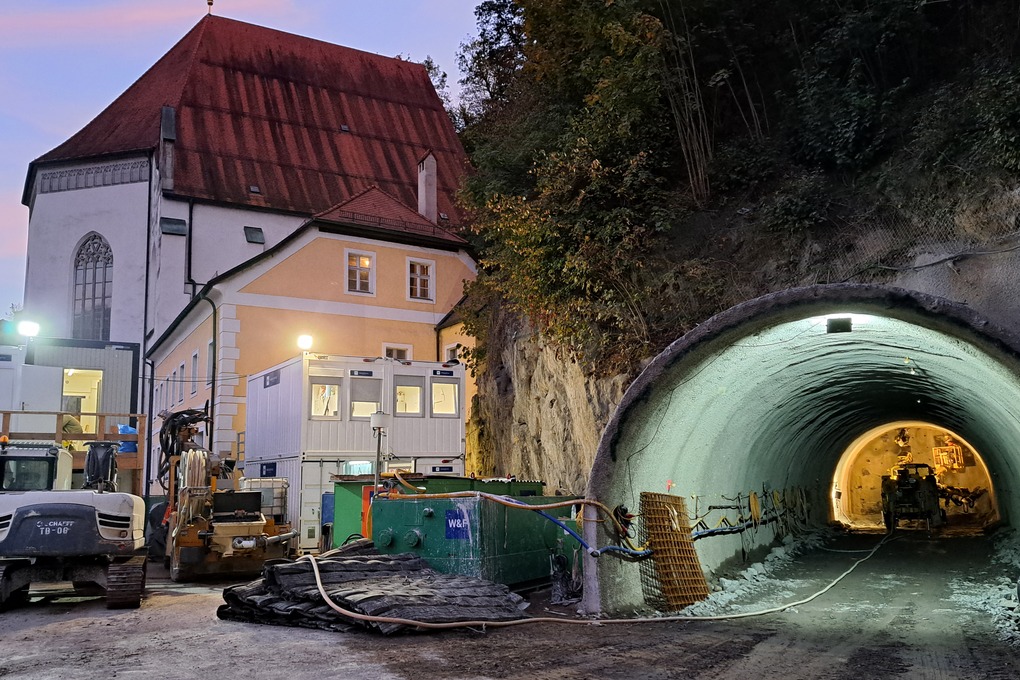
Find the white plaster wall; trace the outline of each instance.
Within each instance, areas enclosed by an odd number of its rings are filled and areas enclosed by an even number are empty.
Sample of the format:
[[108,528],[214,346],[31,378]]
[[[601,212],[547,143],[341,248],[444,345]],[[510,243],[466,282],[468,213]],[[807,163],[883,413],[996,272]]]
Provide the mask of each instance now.
[[76,251],[85,235],[93,231],[102,235],[109,243],[113,254],[113,307],[110,338],[119,341],[141,343],[143,331],[145,257],[148,199],[148,181],[37,194],[34,198],[29,227],[25,297],[26,316],[36,319],[42,325],[41,336],[70,337],[72,331],[73,261]]
[[168,327],[190,300],[190,287],[186,285],[186,261],[187,235],[162,234],[159,224],[160,218],[173,218],[188,221],[188,202],[160,197],[158,201],[156,220],[153,237],[153,258],[150,274],[151,281],[150,308],[150,327],[154,330],[153,339],[159,337]]
[[[263,252],[294,231],[306,221],[306,217],[209,205],[195,204],[193,213],[192,276],[200,284]],[[265,237],[265,245],[248,243],[245,238],[243,226],[261,227]]]
[[[160,337],[191,299],[192,294],[200,290],[210,279],[256,256],[294,231],[305,221],[303,217],[208,205],[163,197],[158,202],[158,217],[181,219],[188,223],[191,234],[191,282],[187,276],[188,236],[162,234],[157,223],[153,238],[150,322],[154,338]],[[249,244],[245,238],[243,226],[255,226],[263,228],[266,244]]]

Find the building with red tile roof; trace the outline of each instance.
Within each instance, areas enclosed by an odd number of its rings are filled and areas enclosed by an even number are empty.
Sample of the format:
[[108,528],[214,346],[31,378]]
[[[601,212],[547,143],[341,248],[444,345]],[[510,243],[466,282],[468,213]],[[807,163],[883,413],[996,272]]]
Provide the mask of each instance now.
[[38,172],[55,164],[154,152],[166,141],[173,141],[174,159],[159,171],[172,177],[172,187],[164,193],[175,197],[309,215],[349,199],[373,185],[408,205],[417,205],[417,165],[428,150],[436,158],[439,209],[455,225],[457,213],[453,198],[466,163],[464,150],[423,65],[377,55],[209,14],[119,97],[79,132],[30,164],[24,198],[29,206]]
[[[423,342],[422,328],[439,322],[474,271],[454,197],[466,165],[466,154],[423,65],[377,55],[213,15],[206,16],[120,96],[75,135],[29,164],[22,201],[30,208],[25,314],[40,320],[43,335],[140,343],[143,354],[156,363],[156,383],[176,369],[176,380],[198,387],[187,396],[211,399],[219,415],[230,416],[244,396],[208,372],[231,374],[239,361],[253,367],[251,356],[241,357],[244,335],[262,332],[235,316],[237,299],[251,307],[321,315],[340,315],[348,327],[384,334],[388,341],[399,341],[402,325],[415,340],[407,344],[420,360],[445,352],[438,340]],[[183,349],[178,343],[195,342],[195,309],[209,302],[209,343]],[[225,450],[233,447],[231,417],[220,423],[212,441]],[[258,294],[236,288],[241,272],[258,272],[261,288]],[[280,266],[279,257],[311,258],[316,270]],[[340,253],[335,265],[308,254],[318,246]],[[350,281],[372,279],[373,291],[347,289]],[[357,336],[357,347],[382,347],[381,340]],[[327,347],[324,351],[350,355],[351,347]],[[361,317],[374,323],[349,326]]]

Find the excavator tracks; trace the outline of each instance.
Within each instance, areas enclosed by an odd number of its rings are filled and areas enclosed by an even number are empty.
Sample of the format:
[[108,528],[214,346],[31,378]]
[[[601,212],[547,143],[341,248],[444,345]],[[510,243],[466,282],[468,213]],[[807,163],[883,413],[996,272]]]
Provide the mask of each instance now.
[[27,585],[13,591],[11,583],[12,579],[10,574],[20,565],[15,561],[0,561],[0,612],[13,608],[28,602],[29,598],[28,587]]
[[107,574],[106,600],[108,609],[136,608],[140,606],[141,597],[144,591],[146,578],[146,557],[142,555],[137,555],[128,559],[111,563],[108,568]]

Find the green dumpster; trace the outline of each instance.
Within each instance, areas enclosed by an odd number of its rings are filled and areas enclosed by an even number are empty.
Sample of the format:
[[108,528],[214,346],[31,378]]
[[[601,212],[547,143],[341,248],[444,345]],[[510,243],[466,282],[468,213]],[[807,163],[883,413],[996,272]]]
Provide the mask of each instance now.
[[[363,526],[363,488],[372,486],[374,479],[373,475],[333,475],[334,495],[332,547],[340,547],[349,537],[361,535]],[[424,488],[429,493],[451,493],[465,491],[478,491],[498,495],[527,496],[539,496],[543,493],[544,483],[540,481],[524,481],[500,479],[478,479],[467,477],[441,476],[429,476],[416,473],[408,473],[401,476],[411,485]]]
[[[481,497],[449,498],[416,498],[410,495],[397,498],[380,498],[372,504],[373,539],[378,550],[385,554],[412,552],[418,554],[439,572],[474,576],[516,587],[547,582],[551,573],[551,561],[554,555],[564,555],[572,564],[579,542],[561,527],[534,511],[512,507]],[[524,496],[513,499],[528,505],[542,505],[574,499],[567,497]],[[576,531],[576,527],[571,517],[575,506],[544,510]]]

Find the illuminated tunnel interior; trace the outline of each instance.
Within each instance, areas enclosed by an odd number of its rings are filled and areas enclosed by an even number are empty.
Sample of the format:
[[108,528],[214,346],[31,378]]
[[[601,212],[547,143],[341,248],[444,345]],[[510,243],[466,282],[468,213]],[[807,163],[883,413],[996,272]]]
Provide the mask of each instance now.
[[[938,499],[947,524],[981,528],[1020,519],[1020,339],[962,305],[917,293],[880,286],[834,285],[790,290],[743,303],[701,324],[654,359],[631,385],[603,434],[589,481],[588,494],[610,505],[624,504],[635,509],[642,491],[684,497],[691,525],[705,536],[694,543],[702,570],[711,575],[735,558],[752,559],[775,541],[776,532],[757,525],[746,531],[719,530],[774,512],[807,527],[838,522],[850,528],[883,527],[881,478],[902,462],[930,468],[942,485],[961,490],[954,499]],[[586,608],[609,611],[643,603],[637,563],[602,558],[586,563]],[[587,523],[587,536],[601,545],[610,539],[606,527]]]

